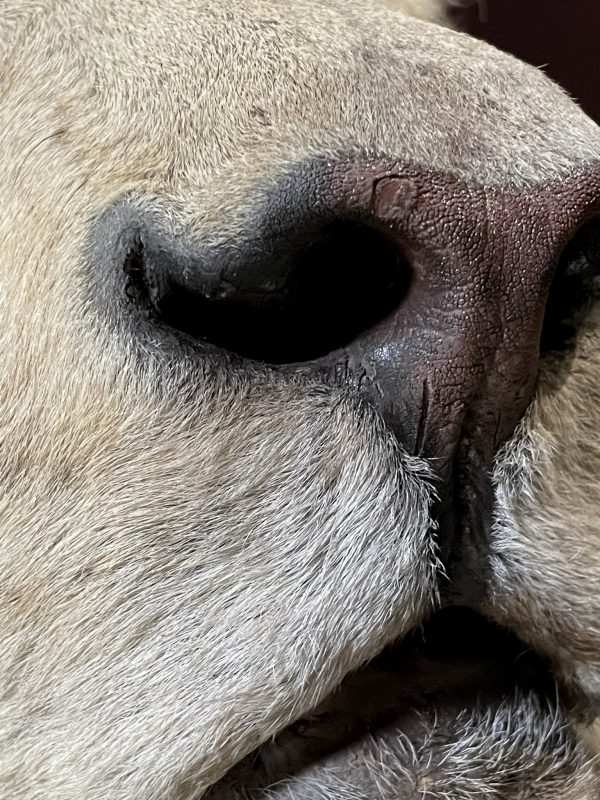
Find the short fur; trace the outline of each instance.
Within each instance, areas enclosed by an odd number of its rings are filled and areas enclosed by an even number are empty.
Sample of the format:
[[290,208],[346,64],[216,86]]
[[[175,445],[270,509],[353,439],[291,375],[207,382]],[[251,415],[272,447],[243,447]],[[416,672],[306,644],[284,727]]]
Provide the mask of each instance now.
[[[162,346],[161,337],[141,343],[99,292],[92,240],[102,213],[115,201],[128,195],[160,213],[172,230],[213,231],[251,207],[256,183],[311,155],[335,158],[339,152],[382,152],[486,186],[533,186],[565,178],[600,160],[600,130],[542,73],[464,35],[430,22],[445,20],[444,6],[431,0],[405,0],[392,9],[374,0],[203,0],[3,0],[0,17],[0,796],[9,800],[186,800],[201,797],[367,800],[351,779],[328,764],[269,789],[235,777],[248,754],[311,710],[350,672],[422,621],[436,603],[438,567],[430,520],[430,465],[404,453],[377,417],[343,392],[304,379],[206,364]],[[453,738],[431,763],[427,742],[436,724],[425,722],[422,744],[402,735],[367,744],[367,765],[383,760],[377,748],[402,748],[406,774],[418,796],[471,800],[475,797],[594,800],[599,784],[591,758],[600,748],[590,723],[600,695],[600,488],[600,358],[598,317],[589,314],[572,360],[545,358],[536,399],[496,466],[497,501],[489,614],[550,658],[558,675],[587,701],[588,720],[537,731],[533,699],[498,709],[497,716],[460,717]],[[397,797],[394,774],[380,797]]]

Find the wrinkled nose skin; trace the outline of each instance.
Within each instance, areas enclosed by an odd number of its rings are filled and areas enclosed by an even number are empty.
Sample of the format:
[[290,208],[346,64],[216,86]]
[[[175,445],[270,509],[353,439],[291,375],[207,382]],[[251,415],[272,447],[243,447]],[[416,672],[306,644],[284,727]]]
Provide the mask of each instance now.
[[336,165],[328,176],[313,177],[316,203],[329,206],[336,214],[352,213],[387,232],[405,254],[413,270],[408,293],[394,311],[360,335],[343,350],[318,361],[315,367],[335,370],[338,379],[356,388],[377,408],[406,451],[430,459],[438,478],[440,551],[450,578],[449,591],[463,604],[480,597],[491,509],[490,467],[499,446],[510,437],[531,399],[536,383],[545,304],[557,259],[569,238],[597,209],[599,174],[595,170],[572,177],[556,188],[507,191],[470,187],[451,177],[403,169],[398,165],[375,160],[362,164]]

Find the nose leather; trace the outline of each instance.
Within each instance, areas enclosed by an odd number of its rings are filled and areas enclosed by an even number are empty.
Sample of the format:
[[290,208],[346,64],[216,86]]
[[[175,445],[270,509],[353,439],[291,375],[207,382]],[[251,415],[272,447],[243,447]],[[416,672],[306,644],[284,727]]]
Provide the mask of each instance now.
[[572,177],[558,187],[507,190],[470,186],[457,179],[378,160],[335,166],[319,190],[319,203],[329,206],[333,214],[353,214],[393,238],[413,268],[409,292],[395,310],[341,350],[316,361],[311,368],[335,374],[337,381],[354,389],[376,407],[406,451],[429,459],[437,476],[442,554],[461,553],[460,561],[469,560],[476,571],[477,551],[491,516],[490,468],[499,446],[513,433],[534,393],[540,356],[540,338],[547,295],[559,254],[576,228],[598,210],[598,170]]
[[376,406],[408,452],[434,459],[441,476],[450,469],[456,447],[465,437],[480,456],[481,462],[488,465],[499,444],[511,434],[531,398],[537,374],[540,336],[546,299],[556,261],[572,231],[592,213],[598,190],[598,177],[571,180],[557,190],[505,191],[470,186],[450,177],[372,161],[364,165],[337,166],[319,193],[319,203],[329,205],[332,214],[352,214],[387,233],[407,256],[413,272],[409,291],[395,310],[342,349],[312,363],[315,368],[334,370],[340,380],[355,387]]
[[444,477],[450,468],[454,450],[466,436],[484,463],[488,463],[499,442],[511,433],[531,397],[537,369],[539,342],[545,302],[553,264],[552,244],[545,228],[527,219],[527,210],[489,199],[484,190],[436,184],[415,176],[388,176],[374,183],[371,201],[374,217],[398,238],[398,246],[409,250],[413,273],[411,288],[404,300],[392,314],[351,343],[346,352],[351,372],[364,374],[361,389],[378,408],[407,451],[436,460],[436,470]]

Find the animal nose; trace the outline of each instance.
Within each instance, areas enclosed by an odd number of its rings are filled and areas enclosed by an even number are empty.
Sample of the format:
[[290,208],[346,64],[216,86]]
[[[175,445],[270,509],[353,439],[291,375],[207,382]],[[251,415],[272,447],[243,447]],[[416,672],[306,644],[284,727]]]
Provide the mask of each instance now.
[[[512,433],[531,398],[535,384],[548,294],[558,258],[572,234],[597,213],[598,171],[572,178],[561,185],[515,190],[469,186],[459,179],[409,168],[389,160],[371,158],[335,162],[313,161],[271,183],[231,234],[201,246],[192,257],[170,256],[167,247],[146,242],[145,260],[153,275],[155,302],[162,317],[172,325],[238,355],[276,365],[277,369],[321,376],[349,388],[375,406],[407,452],[429,458],[443,482],[447,482],[458,457],[465,470],[487,469],[500,443]],[[556,325],[571,310],[558,308]],[[586,241],[597,241],[593,232],[584,232]]]

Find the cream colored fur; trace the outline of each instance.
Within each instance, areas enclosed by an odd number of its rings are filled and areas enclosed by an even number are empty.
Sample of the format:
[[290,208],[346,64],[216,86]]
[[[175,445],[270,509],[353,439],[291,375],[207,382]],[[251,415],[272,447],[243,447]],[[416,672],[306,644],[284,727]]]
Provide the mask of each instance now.
[[[429,535],[431,495],[428,464],[405,455],[373,413],[358,409],[346,394],[258,369],[251,374],[205,368],[190,357],[162,350],[160,338],[142,345],[120,323],[117,309],[99,305],[89,240],[92,225],[112,202],[133,193],[149,206],[159,204],[173,229],[217,233],[251,206],[256,182],[307,156],[376,150],[486,186],[522,186],[561,180],[600,158],[600,130],[538,71],[467,37],[423,20],[446,19],[440,3],[409,1],[392,10],[373,0],[168,0],[3,0],[0,9],[0,793],[3,800],[184,800],[199,797],[260,744],[312,709],[348,673],[419,622],[435,604],[437,560]],[[496,466],[499,510],[494,539],[495,567],[489,613],[549,656],[564,679],[597,701],[600,696],[600,574],[599,491],[600,359],[597,321],[590,317],[571,369],[547,359],[535,403]],[[598,786],[586,757],[599,745],[591,733],[577,751],[573,770],[538,785],[539,800],[594,800]],[[465,784],[466,763],[452,773],[457,793],[444,796],[444,781],[431,789],[434,798],[492,796],[489,777]],[[295,787],[274,797],[359,797],[313,777],[312,796]],[[229,797],[225,785],[211,789],[215,799]]]

